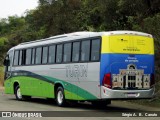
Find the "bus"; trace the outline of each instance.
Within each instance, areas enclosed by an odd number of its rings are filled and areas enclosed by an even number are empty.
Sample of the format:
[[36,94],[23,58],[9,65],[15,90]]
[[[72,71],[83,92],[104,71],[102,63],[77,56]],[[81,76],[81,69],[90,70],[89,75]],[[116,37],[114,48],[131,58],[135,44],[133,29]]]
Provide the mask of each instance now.
[[5,71],[5,78],[4,85],[6,94],[15,94],[16,100],[24,100],[33,97],[52,98],[56,100],[58,106],[64,106],[68,100],[71,101],[88,101],[95,105],[105,105],[110,104],[112,99],[149,99],[153,97],[155,89],[154,70],[154,43],[152,35],[146,33],[134,31],[120,31],[98,32],[92,32],[83,31],[60,35],[34,41],[22,43],[12,48],[8,51],[4,61]]

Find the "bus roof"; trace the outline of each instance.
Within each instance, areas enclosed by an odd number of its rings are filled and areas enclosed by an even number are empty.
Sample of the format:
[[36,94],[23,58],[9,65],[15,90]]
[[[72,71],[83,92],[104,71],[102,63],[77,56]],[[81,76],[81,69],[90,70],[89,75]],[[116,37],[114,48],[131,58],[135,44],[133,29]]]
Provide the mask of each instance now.
[[35,46],[40,46],[42,45],[55,43],[62,42],[70,40],[72,41],[73,40],[93,37],[97,37],[105,35],[121,35],[125,34],[132,35],[137,35],[141,36],[152,37],[152,35],[146,33],[133,31],[117,31],[101,32],[93,32],[84,31],[80,32],[76,32],[65,34],[54,36],[47,38],[34,41],[26,42],[20,44],[10,49],[10,50],[15,49],[21,49],[30,47]]

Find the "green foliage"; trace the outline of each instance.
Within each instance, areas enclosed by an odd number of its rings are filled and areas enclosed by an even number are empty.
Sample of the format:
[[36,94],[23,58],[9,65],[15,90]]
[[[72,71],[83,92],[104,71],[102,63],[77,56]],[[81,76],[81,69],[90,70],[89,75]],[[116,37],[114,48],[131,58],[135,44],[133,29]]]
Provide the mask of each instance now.
[[9,41],[8,40],[6,37],[0,37],[0,48],[2,45],[3,47],[5,43]]

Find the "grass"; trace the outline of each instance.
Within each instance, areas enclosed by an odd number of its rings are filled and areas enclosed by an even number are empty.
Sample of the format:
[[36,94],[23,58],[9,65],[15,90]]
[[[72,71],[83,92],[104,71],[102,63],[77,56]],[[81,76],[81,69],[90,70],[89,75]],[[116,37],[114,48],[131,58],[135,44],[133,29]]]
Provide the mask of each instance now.
[[3,67],[0,66],[0,86],[2,86],[4,82],[4,76]]

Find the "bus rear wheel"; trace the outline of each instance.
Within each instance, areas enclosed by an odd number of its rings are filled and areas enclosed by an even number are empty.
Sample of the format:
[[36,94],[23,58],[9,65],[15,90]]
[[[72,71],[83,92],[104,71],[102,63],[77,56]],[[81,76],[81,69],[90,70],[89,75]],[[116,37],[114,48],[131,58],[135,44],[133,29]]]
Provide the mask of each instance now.
[[66,105],[65,94],[64,96],[64,91],[63,87],[59,86],[57,89],[56,94],[56,99],[57,105],[61,107]]

